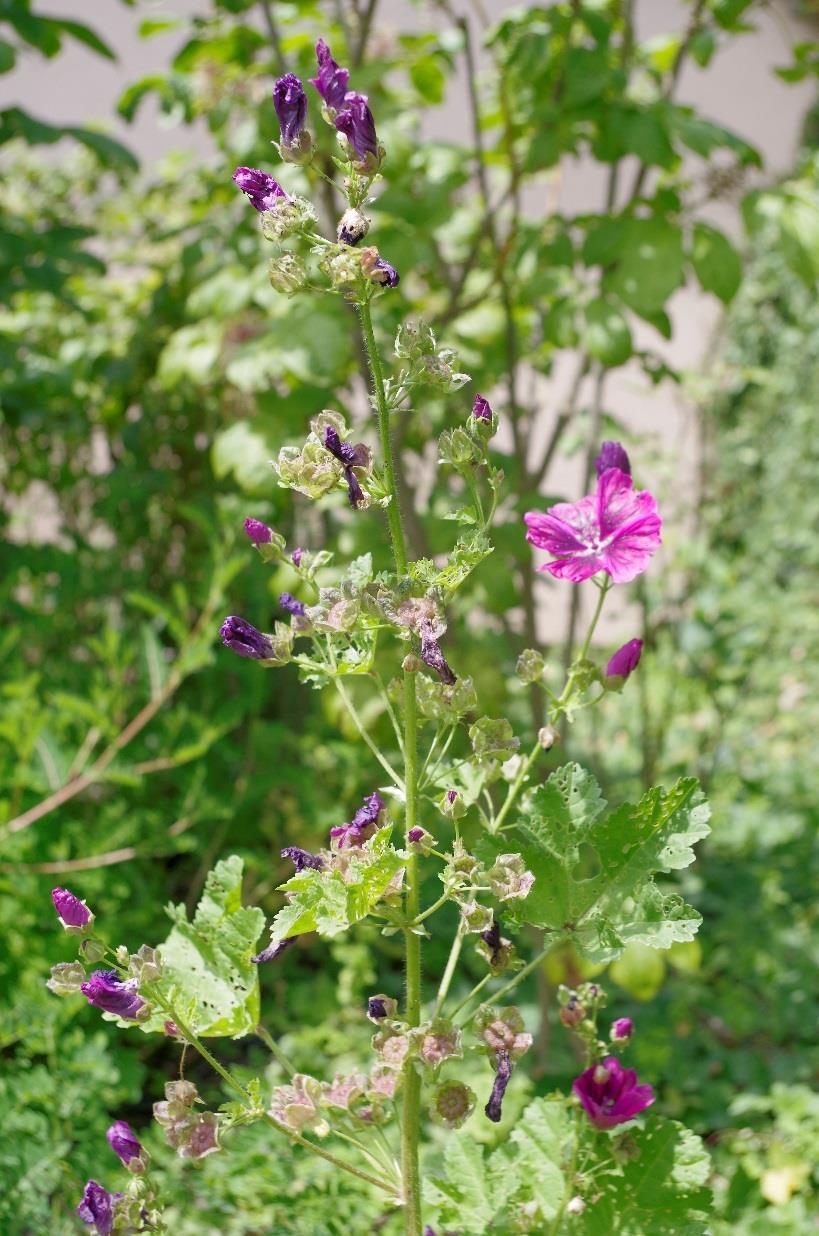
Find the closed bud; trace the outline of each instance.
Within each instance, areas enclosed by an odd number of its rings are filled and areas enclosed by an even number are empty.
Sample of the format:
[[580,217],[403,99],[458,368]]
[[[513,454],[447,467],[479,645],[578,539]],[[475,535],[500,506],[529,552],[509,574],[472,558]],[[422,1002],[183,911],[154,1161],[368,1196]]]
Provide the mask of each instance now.
[[409,849],[414,852],[428,855],[436,843],[435,838],[422,827],[414,827],[407,832],[407,840]]
[[410,321],[400,324],[396,337],[394,350],[397,357],[404,359],[416,359],[425,355],[431,355],[436,350],[436,341],[432,329],[423,321]]
[[105,954],[105,946],[100,940],[88,937],[82,940],[79,947],[80,954],[87,963],[91,965],[95,964],[103,958]]
[[529,685],[542,681],[546,666],[545,661],[541,653],[533,649],[525,649],[518,658],[516,665],[516,675],[524,684]]
[[541,728],[538,732],[538,742],[542,749],[547,751],[551,749],[559,739],[559,731],[553,726],[549,725]]
[[578,1196],[573,1196],[568,1202],[566,1206],[566,1211],[568,1215],[577,1216],[582,1215],[586,1208],[586,1204],[582,1197]]
[[565,1006],[560,1009],[559,1016],[561,1023],[568,1028],[573,1028],[580,1024],[585,1018],[587,1012],[575,996],[571,996]]
[[613,1042],[626,1042],[631,1038],[634,1028],[634,1024],[631,1018],[621,1018],[615,1020],[612,1025],[610,1033],[610,1037]]
[[456,790],[451,789],[444,792],[438,802],[438,808],[446,817],[454,820],[459,819],[465,815],[466,811],[466,807],[461,796]]
[[344,214],[339,222],[337,230],[337,236],[339,243],[354,246],[358,244],[366,235],[370,226],[370,220],[359,210],[351,207]]
[[423,664],[417,655],[410,653],[405,656],[401,664],[404,671],[408,673],[415,673],[419,672]]

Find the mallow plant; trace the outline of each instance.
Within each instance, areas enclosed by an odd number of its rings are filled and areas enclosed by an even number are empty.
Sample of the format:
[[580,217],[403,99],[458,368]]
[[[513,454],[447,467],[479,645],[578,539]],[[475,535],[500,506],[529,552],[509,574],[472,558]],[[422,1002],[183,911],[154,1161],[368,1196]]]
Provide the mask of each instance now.
[[[656,499],[634,482],[631,460],[617,441],[600,444],[594,493],[527,514],[520,530],[560,587],[592,591],[591,620],[563,675],[534,647],[520,655],[516,674],[547,701],[537,732],[519,736],[507,718],[484,714],[474,681],[460,672],[458,648],[469,638],[469,621],[450,633],[456,597],[492,551],[493,524],[503,516],[504,480],[491,446],[505,414],[458,369],[456,355],[421,321],[403,321],[389,347],[379,326],[379,309],[401,277],[373,240],[367,211],[388,166],[369,104],[321,40],[310,91],[291,73],[274,83],[273,98],[281,129],[277,148],[291,184],[326,175],[307,116],[311,110],[338,135],[337,169],[347,204],[334,237],[322,234],[314,204],[261,168],[239,167],[233,176],[273,248],[269,281],[284,296],[340,296],[356,310],[371,377],[368,411],[354,427],[334,408],[317,409],[299,444],[283,445],[273,466],[279,483],[315,503],[343,503],[367,529],[373,550],[348,562],[324,545],[293,545],[250,512],[244,528],[262,569],[288,562],[295,583],[279,597],[279,616],[268,630],[257,614],[226,617],[220,631],[224,647],[264,670],[294,666],[306,687],[335,693],[365,743],[372,788],[361,803],[339,804],[339,820],[317,852],[291,845],[281,852],[294,865],[265,941],[263,912],[242,904],[242,860],[227,856],[211,871],[194,916],[172,905],[169,937],[136,950],[114,944],[75,890],[54,889],[54,907],[78,957],[55,967],[47,984],[58,996],[85,998],[105,1019],[177,1042],[180,1070],[151,1101],[170,1150],[191,1161],[229,1151],[244,1124],[267,1125],[273,1156],[278,1138],[289,1140],[382,1197],[384,1227],[413,1236],[478,1233],[691,1233],[707,1231],[709,1159],[696,1136],[663,1115],[649,1077],[639,1078],[624,1060],[637,1025],[607,1013],[605,988],[593,981],[559,991],[559,1019],[577,1049],[577,1075],[569,1093],[542,1094],[511,1119],[503,1108],[526,1066],[533,1035],[515,1001],[516,988],[566,941],[592,962],[609,962],[631,941],[659,949],[694,938],[701,917],[673,888],[673,874],[693,862],[693,844],[708,833],[708,809],[693,778],[648,791],[638,802],[609,807],[592,775],[574,762],[554,767],[564,729],[581,709],[622,707],[643,651],[637,637],[601,656],[593,640],[606,599],[645,573],[662,538]],[[352,1073],[319,1059],[310,1075],[295,1071],[262,1022],[259,969],[288,966],[294,941],[315,949],[366,920],[402,944],[405,981],[401,999],[375,989],[359,1013],[372,1024],[371,1055]],[[452,546],[445,557],[411,559],[405,530],[395,429],[433,391],[450,395],[456,422],[438,438],[436,483],[447,494]],[[116,1117],[107,1135],[113,1155],[87,1184],[76,1215],[100,1236],[115,1232],[166,1231],[161,1194],[138,1130]],[[288,1082],[271,1088],[220,1061],[212,1040],[252,1034],[263,1040]],[[458,915],[443,972],[424,966],[424,941],[440,933],[446,905]],[[196,1055],[221,1079],[230,1099],[209,1111],[197,1087]],[[466,948],[480,956],[483,975],[467,995],[451,995]]]

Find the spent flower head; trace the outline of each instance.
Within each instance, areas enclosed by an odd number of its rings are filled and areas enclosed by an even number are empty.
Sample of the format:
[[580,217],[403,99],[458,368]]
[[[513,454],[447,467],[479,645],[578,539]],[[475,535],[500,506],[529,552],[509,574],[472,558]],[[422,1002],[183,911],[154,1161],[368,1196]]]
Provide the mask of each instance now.
[[434,1121],[450,1129],[460,1128],[473,1112],[476,1104],[476,1096],[473,1090],[463,1082],[452,1080],[447,1080],[439,1084],[433,1092],[430,1113]]

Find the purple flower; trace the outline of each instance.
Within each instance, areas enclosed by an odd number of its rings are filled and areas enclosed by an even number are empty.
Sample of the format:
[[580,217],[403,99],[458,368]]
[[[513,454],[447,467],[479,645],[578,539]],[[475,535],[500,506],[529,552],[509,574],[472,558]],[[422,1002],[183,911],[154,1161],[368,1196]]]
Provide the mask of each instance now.
[[282,609],[294,616],[304,616],[307,607],[288,592],[282,592],[279,597],[279,603]]
[[500,958],[502,950],[501,930],[499,921],[493,916],[492,926],[486,931],[479,933],[481,939],[487,946],[490,952],[490,964],[495,965]]
[[272,658],[274,654],[273,646],[269,638],[258,630],[251,624],[239,616],[228,616],[219,631],[224,645],[243,657],[262,660]]
[[307,851],[299,847],[285,847],[281,852],[281,858],[289,858],[294,864],[298,873],[306,868],[320,870],[324,868],[324,860],[318,855],[314,855]]
[[531,543],[555,555],[555,560],[539,567],[557,578],[580,582],[602,570],[609,574],[614,583],[629,583],[646,569],[649,559],[660,543],[661,522],[654,497],[646,491],[633,491],[631,477],[616,468],[610,468],[599,477],[596,493],[571,504],[559,503],[545,513],[529,512],[524,517],[528,530],[525,538]]
[[407,834],[407,838],[409,842],[414,843],[421,841],[424,836],[425,830],[420,827],[416,827],[409,830]]
[[260,212],[272,209],[278,200],[283,199],[289,200],[289,196],[273,177],[261,170],[245,167],[238,167],[234,173],[232,178],[239,188],[247,195],[255,209]]
[[618,1059],[609,1056],[603,1063],[591,1066],[574,1081],[572,1087],[593,1125],[600,1129],[608,1129],[630,1120],[654,1102],[655,1096],[652,1087],[647,1084],[638,1084],[636,1071],[624,1068]]
[[104,971],[100,970],[93,972],[88,980],[79,987],[91,1005],[124,1019],[137,1020],[148,1004],[139,994],[137,981],[133,979],[121,980],[115,970]]
[[448,685],[456,684],[457,677],[451,669],[446,660],[438,642],[433,633],[434,627],[431,621],[422,621],[419,625],[421,640],[420,656],[423,662],[437,672],[441,681]]
[[99,1236],[109,1236],[113,1228],[115,1202],[122,1194],[111,1194],[94,1180],[89,1180],[85,1186],[82,1200],[76,1208],[76,1212],[80,1219],[89,1226],[94,1225]]
[[619,442],[608,440],[602,443],[599,454],[595,460],[595,466],[598,477],[611,468],[616,468],[625,474],[631,475],[631,467],[628,454]]
[[630,1039],[633,1032],[634,1025],[632,1019],[628,1018],[619,1018],[614,1021],[611,1028],[610,1035],[611,1040],[615,1042],[621,1042]]
[[256,545],[266,544],[271,542],[273,535],[272,529],[261,521],[250,517],[245,520],[244,526],[245,531],[252,542]]
[[366,445],[361,443],[355,445],[342,441],[336,428],[329,426],[325,429],[324,445],[327,450],[344,465],[344,475],[347,482],[350,505],[355,509],[364,501],[364,495],[357,477],[353,469],[357,467],[368,467],[370,462],[370,452]]
[[258,954],[251,957],[251,962],[255,964],[261,964],[266,962],[275,960],[294,943],[297,937],[294,936],[280,941],[272,942],[263,950]]
[[63,926],[67,928],[87,928],[93,920],[93,916],[85,903],[68,890],[57,886],[52,891],[52,898],[55,909]]
[[147,1153],[126,1121],[118,1120],[107,1131],[107,1139],[112,1149],[126,1168],[135,1173],[142,1173],[147,1165]]
[[367,1015],[371,1020],[378,1021],[385,1019],[387,1016],[387,1010],[385,1000],[381,997],[376,996],[368,998],[368,1004]]
[[294,566],[298,569],[300,566],[303,555],[305,551],[301,548],[295,548],[291,555],[291,560]]
[[332,57],[329,47],[323,39],[319,39],[316,48],[316,53],[318,65],[318,74],[316,78],[310,80],[318,92],[327,107],[337,110],[344,106],[345,99],[349,77],[349,69],[341,68]]
[[490,1120],[496,1123],[500,1122],[502,1115],[502,1103],[505,1092],[512,1073],[512,1065],[508,1051],[500,1049],[496,1054],[496,1075],[491,1094],[485,1108],[485,1113]]
[[446,796],[448,803],[453,804],[457,800],[458,796],[457,791],[451,789],[446,792]]
[[294,146],[297,142],[305,124],[307,112],[307,99],[302,83],[299,78],[292,73],[287,73],[275,82],[273,92],[274,107],[281,127],[281,141],[284,146]]
[[632,639],[622,646],[609,660],[606,671],[606,677],[611,678],[615,677],[627,679],[636,668],[640,662],[643,644],[642,639]]
[[378,793],[376,792],[364,799],[364,805],[357,810],[351,823],[330,829],[330,837],[337,840],[339,849],[359,845],[373,835],[379,826],[380,817],[385,809],[385,804]]
[[362,163],[378,163],[380,154],[374,120],[366,97],[356,92],[347,93],[344,100],[344,109],[337,114],[334,121],[336,129],[344,134],[353,149],[358,161]]
[[380,257],[375,261],[373,271],[370,276],[371,280],[382,286],[393,288],[399,284],[400,280],[400,276],[395,267],[384,259]]
[[492,418],[492,409],[487,399],[480,394],[476,394],[472,410],[472,414],[476,419],[491,422]]

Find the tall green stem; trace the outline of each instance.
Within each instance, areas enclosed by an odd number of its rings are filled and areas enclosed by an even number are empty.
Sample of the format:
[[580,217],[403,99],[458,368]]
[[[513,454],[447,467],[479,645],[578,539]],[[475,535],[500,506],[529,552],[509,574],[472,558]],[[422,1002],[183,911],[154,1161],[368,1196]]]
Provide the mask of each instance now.
[[[385,479],[391,499],[386,507],[396,573],[401,577],[407,574],[407,551],[401,515],[389,415],[382,367],[374,334],[369,301],[360,304],[361,325],[372,376]],[[401,1134],[401,1162],[406,1236],[422,1236],[421,1191],[419,1156],[421,1079],[409,1061],[404,1071]],[[407,833],[417,825],[418,801],[417,712],[415,676],[404,672],[404,781],[406,800],[405,828]],[[421,1012],[421,937],[411,930],[405,929],[406,1020],[411,1027],[419,1024]],[[408,923],[416,919],[420,909],[420,893],[417,855],[411,854],[405,871],[405,913]]]

